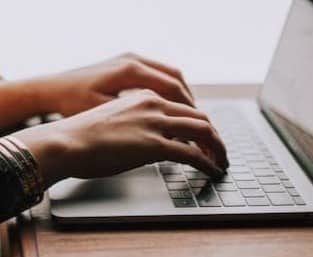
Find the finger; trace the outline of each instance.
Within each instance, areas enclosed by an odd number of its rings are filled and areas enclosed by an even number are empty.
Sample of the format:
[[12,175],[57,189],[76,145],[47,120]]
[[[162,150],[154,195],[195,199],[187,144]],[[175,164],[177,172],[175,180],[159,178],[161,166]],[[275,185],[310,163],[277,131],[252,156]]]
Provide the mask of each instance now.
[[178,79],[172,77],[167,74],[150,67],[138,62],[133,62],[135,63],[130,64],[130,68],[126,69],[125,79],[124,83],[124,89],[139,88],[146,89],[150,89],[154,91],[165,98],[169,100],[186,104],[194,107],[193,101],[183,85]]
[[163,144],[162,159],[165,160],[181,163],[190,165],[198,170],[202,171],[215,178],[219,178],[223,176],[225,172],[215,166],[213,162],[205,155],[202,152],[197,146],[193,145],[189,145],[178,141],[163,139]]
[[211,124],[204,121],[191,118],[173,117],[175,118],[169,118],[162,127],[164,136],[171,138],[175,137],[185,139],[189,141],[193,141],[197,143],[201,146],[206,146],[214,155],[218,166],[223,169],[227,169],[228,163],[227,156],[225,147],[222,141],[218,135],[214,131]]
[[[172,102],[170,101],[164,100],[161,98],[159,99],[160,103],[159,108],[161,109],[163,113],[169,116],[180,117],[188,117],[202,120],[211,123],[209,119],[206,114],[196,109],[191,107],[184,104]],[[145,90],[141,92],[149,96],[154,91]],[[212,126],[212,127],[214,131],[218,136],[218,133],[216,129]]]
[[131,54],[133,53],[129,54],[126,54],[126,57],[137,60],[138,61],[146,65],[163,72],[177,79],[182,83],[184,87],[187,91],[192,99],[194,99],[192,93],[190,89],[187,85],[183,76],[181,72],[177,69],[168,65],[146,58],[136,54]]
[[[207,115],[199,110],[179,103],[175,103],[168,101],[166,102],[165,103],[163,109],[164,109],[164,113],[170,116],[184,116],[201,119],[210,123],[212,123],[211,122]],[[215,127],[213,125],[212,127],[217,135],[219,135],[219,134]]]
[[[206,114],[198,110],[182,104],[170,102],[171,101],[166,101],[162,108],[163,108],[163,112],[169,116],[180,117],[188,117],[197,119],[202,120],[209,123],[212,129],[212,131],[215,135],[215,138],[218,138],[224,147],[225,148],[224,144],[217,131],[212,124]],[[210,152],[206,145],[201,143],[198,143],[199,147],[205,152],[209,153]],[[226,161],[226,165],[225,166],[229,167],[229,163],[227,159]]]
[[189,117],[202,120],[209,122],[211,122],[210,121],[206,114],[196,109],[191,107],[184,104],[172,102],[170,101],[164,100],[162,105],[161,106],[163,113],[169,116],[180,117]]

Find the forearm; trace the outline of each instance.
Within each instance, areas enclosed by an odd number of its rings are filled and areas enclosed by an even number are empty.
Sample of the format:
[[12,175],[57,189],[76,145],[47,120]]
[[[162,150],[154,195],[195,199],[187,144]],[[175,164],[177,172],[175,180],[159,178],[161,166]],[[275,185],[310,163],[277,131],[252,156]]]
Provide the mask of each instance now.
[[44,112],[42,105],[40,101],[40,92],[37,88],[37,85],[33,84],[29,81],[16,81],[12,82],[6,81],[0,81],[0,128],[4,128],[13,125],[26,119],[34,115]]

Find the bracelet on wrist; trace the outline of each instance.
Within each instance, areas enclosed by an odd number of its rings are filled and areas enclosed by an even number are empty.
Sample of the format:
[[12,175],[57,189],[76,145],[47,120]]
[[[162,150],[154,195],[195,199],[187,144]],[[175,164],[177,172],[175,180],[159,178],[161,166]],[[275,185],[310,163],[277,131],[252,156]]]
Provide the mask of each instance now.
[[38,203],[42,200],[44,191],[43,182],[41,175],[38,171],[38,167],[36,162],[34,158],[24,143],[23,143],[16,138],[11,136],[6,136],[8,137],[0,138],[0,151],[8,164],[9,169],[14,172],[18,178],[23,190],[24,196],[24,208],[28,208]]

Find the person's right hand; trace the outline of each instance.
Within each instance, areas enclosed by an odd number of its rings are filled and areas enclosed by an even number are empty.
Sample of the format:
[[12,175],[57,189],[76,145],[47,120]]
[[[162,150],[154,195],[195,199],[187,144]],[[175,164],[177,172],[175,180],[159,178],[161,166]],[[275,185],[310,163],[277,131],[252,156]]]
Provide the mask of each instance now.
[[[186,105],[169,101],[148,90],[143,90],[99,106],[93,109],[60,121],[35,127],[12,134],[25,143],[34,155],[37,160],[47,187],[60,180],[68,177],[89,178],[103,177],[112,175],[147,164],[165,160],[188,164],[213,176],[222,176],[223,170],[228,166],[225,147],[204,113]],[[213,155],[212,159],[207,155],[195,144],[188,144],[180,142],[176,138],[188,141],[193,141],[209,149]],[[221,169],[214,168],[217,164]]]

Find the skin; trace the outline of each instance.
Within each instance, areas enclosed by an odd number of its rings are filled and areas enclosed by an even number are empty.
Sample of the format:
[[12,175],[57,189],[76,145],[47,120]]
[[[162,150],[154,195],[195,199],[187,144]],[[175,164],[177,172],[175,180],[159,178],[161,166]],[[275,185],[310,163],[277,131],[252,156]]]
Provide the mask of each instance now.
[[[159,161],[168,160],[188,164],[215,177],[220,177],[228,166],[226,151],[223,143],[218,134],[205,114],[194,108],[193,97],[180,72],[175,68],[132,54],[126,54],[92,66],[53,75],[21,81],[9,82],[3,81],[0,86],[0,123],[3,127],[13,124],[33,115],[54,112],[60,113],[69,118],[48,124],[38,126],[20,131],[12,134],[27,145],[39,163],[39,169],[44,179],[46,188],[67,177],[90,178],[110,176],[137,167]],[[123,90],[144,89],[122,97],[118,96]],[[191,141],[195,143],[182,143]]]

